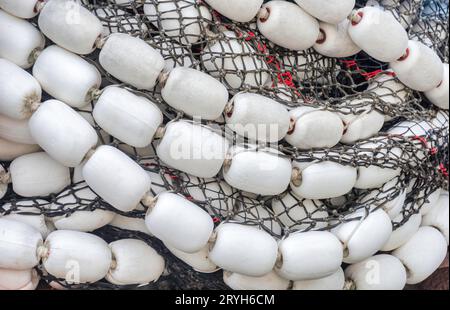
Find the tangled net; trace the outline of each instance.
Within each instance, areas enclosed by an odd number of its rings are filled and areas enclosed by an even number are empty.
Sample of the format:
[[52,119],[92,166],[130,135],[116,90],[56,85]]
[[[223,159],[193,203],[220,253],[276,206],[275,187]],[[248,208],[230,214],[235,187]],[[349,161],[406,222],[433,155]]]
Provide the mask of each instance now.
[[[83,4],[102,21],[105,34],[120,32],[139,37],[147,42],[164,56],[167,64],[166,70],[178,66],[186,66],[198,69],[219,79],[228,89],[231,95],[244,91],[259,93],[274,99],[290,108],[306,105],[340,113],[355,115],[376,111],[386,116],[387,122],[378,136],[350,145],[340,144],[332,148],[306,151],[297,149],[283,142],[277,146],[278,150],[296,162],[316,162],[329,161],[356,167],[376,167],[402,170],[400,175],[379,189],[365,190],[356,189],[342,197],[320,201],[297,198],[290,190],[277,197],[266,197],[249,194],[230,187],[221,176],[213,179],[201,179],[167,167],[155,155],[156,142],[146,149],[132,148],[109,136],[94,123],[102,143],[112,145],[124,151],[151,174],[154,194],[164,191],[173,191],[182,194],[208,212],[213,218],[215,223],[232,222],[258,226],[278,238],[300,231],[329,229],[350,219],[346,216],[362,208],[367,214],[396,200],[404,199],[402,222],[394,223],[394,228],[399,227],[428,202],[428,198],[439,188],[448,189],[448,112],[439,111],[420,93],[406,87],[398,88],[395,76],[387,70],[387,64],[378,62],[363,52],[351,57],[340,59],[324,57],[311,49],[297,53],[274,45],[259,33],[254,23],[235,23],[218,14],[201,1],[187,0],[160,0],[130,1],[120,4],[113,0],[82,0]],[[118,211],[98,197],[86,196],[87,184],[78,181],[62,191],[49,197],[20,198],[11,191],[1,200],[0,216],[19,214],[43,218],[68,217],[78,211],[105,210],[126,218],[145,219],[144,207],[129,213]],[[444,62],[448,62],[448,0],[422,0],[418,1],[390,1],[385,9],[391,11],[407,30],[411,38],[418,40],[434,49]],[[200,274],[172,255],[160,241],[141,231],[132,231],[108,225],[94,232],[109,242],[125,238],[143,239],[164,256],[167,262],[167,272],[159,281],[139,288],[144,289],[203,289],[225,288],[221,273]],[[98,54],[94,53],[86,58],[102,72],[104,86],[118,84],[157,103],[164,113],[166,122],[185,117],[163,102],[158,85],[151,91],[138,91],[124,85],[104,71],[98,63]],[[71,285],[54,278],[40,270],[42,277],[47,283],[56,282],[68,288],[127,289],[101,281],[93,284]],[[175,9],[163,12],[144,12],[144,2],[162,5],[174,5]],[[90,107],[78,111],[93,122]],[[224,123],[204,123],[226,131]],[[201,17],[186,17],[189,10],[195,10]],[[359,7],[365,6],[367,1],[356,1]],[[200,36],[194,34],[193,28],[199,30]],[[351,101],[358,103],[350,105],[344,103]],[[0,163],[7,168],[10,163]],[[376,144],[375,148],[367,145]]]

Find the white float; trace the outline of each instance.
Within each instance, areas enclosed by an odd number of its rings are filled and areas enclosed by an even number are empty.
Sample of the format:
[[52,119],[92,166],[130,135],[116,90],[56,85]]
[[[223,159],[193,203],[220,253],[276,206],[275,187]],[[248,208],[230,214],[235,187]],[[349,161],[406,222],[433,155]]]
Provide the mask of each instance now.
[[392,233],[392,225],[390,217],[383,210],[379,209],[368,214],[365,209],[360,209],[345,217],[346,221],[335,228],[331,230],[345,246],[345,253],[343,261],[349,264],[353,264],[366,259],[378,252],[388,241]]
[[[71,189],[63,192],[57,196],[54,202],[49,209],[49,211],[60,211],[70,213],[66,215],[54,216],[48,217],[50,219],[58,230],[70,230],[86,232],[93,231],[110,223],[116,214],[114,212],[98,208],[94,210],[89,210],[88,204],[92,202],[92,209],[99,205],[98,197],[85,183],[81,183],[72,187]],[[87,210],[77,211],[81,204],[87,208]]]
[[300,107],[290,111],[290,115],[294,125],[293,129],[288,134],[285,138],[286,141],[297,148],[306,150],[313,148],[330,148],[338,144],[342,137],[344,130],[344,126],[340,117],[336,114],[328,111],[324,111],[309,107]]
[[393,256],[384,254],[380,254],[369,258],[359,263],[348,266],[345,271],[345,274],[348,280],[352,282],[352,288],[356,290],[403,290],[406,284],[407,272],[399,259]]
[[430,193],[427,189],[423,189],[418,195],[418,197],[423,197],[427,196],[425,201],[420,201],[422,204],[420,208],[420,213],[424,216],[428,214],[434,207],[438,202],[441,194],[441,189],[438,189]]
[[8,269],[25,270],[33,268],[40,262],[37,254],[38,247],[42,245],[42,237],[38,230],[31,226],[20,222],[0,218],[0,251],[2,254],[0,257],[0,268]]
[[449,64],[445,63],[447,64],[444,64],[444,74],[441,82],[437,87],[426,92],[425,91],[425,95],[433,104],[442,109],[448,110],[449,108],[449,87],[450,89],[449,80]]
[[430,226],[434,227],[440,231],[444,236],[448,245],[449,241],[449,198],[448,194],[441,194],[439,199],[429,212],[423,217],[422,226]]
[[11,161],[23,155],[31,153],[38,152],[41,148],[37,145],[22,144],[10,141],[0,138],[0,161]]
[[38,14],[39,14],[40,8],[42,4],[43,0],[0,0],[0,8],[11,14],[21,18],[27,19],[32,18]]
[[205,120],[217,120],[222,114],[228,101],[228,92],[224,85],[214,78],[207,74],[194,69],[183,67],[179,67],[173,69],[168,75],[167,79],[164,83],[161,94],[166,103],[172,107],[187,114],[187,115]]
[[111,250],[113,258],[113,263],[105,278],[109,282],[116,285],[139,285],[146,284],[157,281],[162,274],[165,266],[164,258],[160,255],[151,247],[146,243],[140,240],[134,239],[122,239],[110,243],[109,247]]
[[[411,238],[419,229],[421,225],[422,220],[422,216],[419,214],[415,214],[410,216],[410,218],[403,224],[399,227],[393,231],[388,241],[381,250],[387,252],[392,251],[400,247],[404,244],[411,239]],[[403,214],[399,214],[393,221],[395,223],[399,223],[403,222],[404,216]]]
[[441,83],[444,73],[444,67],[442,62],[438,55],[432,49],[420,42],[410,40],[405,54],[400,58],[390,63],[390,66],[396,74],[396,75],[401,82],[412,89],[424,92],[433,90]]
[[35,290],[39,283],[40,278],[35,269],[30,269],[24,270],[2,269],[0,267],[0,290]]
[[[38,230],[44,239],[48,235],[50,230],[47,226],[46,219],[44,215],[44,210],[49,204],[49,202],[41,199],[37,199],[35,200],[21,200],[16,202],[14,207],[12,203],[8,203],[0,205],[6,215],[0,215],[1,218],[14,221],[20,222],[31,226]],[[7,212],[12,211],[9,213]]]
[[244,23],[249,22],[254,19],[263,4],[263,0],[248,0],[244,1],[238,0],[229,0],[225,2],[221,0],[205,0],[206,3],[210,5],[213,9],[217,11],[224,16],[230,19],[235,21]]
[[40,253],[42,258],[42,262],[45,269],[49,274],[70,284],[91,283],[98,281],[105,277],[110,268],[112,260],[112,254],[106,242],[98,236],[89,233],[63,230],[58,230],[51,233],[46,239],[44,245],[41,249]]
[[166,126],[164,135],[157,147],[157,155],[164,163],[174,168],[195,176],[205,178],[212,178],[218,174],[224,162],[229,146],[227,140],[217,133],[207,127],[182,120],[170,123]]
[[82,169],[82,174],[87,183],[92,190],[107,202],[120,211],[127,212],[134,210],[149,191],[151,186],[151,180],[147,172],[125,154],[113,147],[104,145],[99,147],[86,162]]
[[339,269],[342,263],[343,255],[343,247],[339,239],[331,233],[326,231],[313,231],[309,232],[299,232],[290,235],[279,243],[279,251],[282,259],[276,267],[276,272],[284,278],[295,281],[317,279],[332,275]]
[[28,120],[19,120],[10,118],[6,116],[0,114],[0,138],[6,139],[10,141],[22,144],[36,144],[36,142],[31,135],[30,130],[28,124]]
[[329,23],[333,24],[337,24],[347,18],[347,17],[355,6],[355,0],[295,0],[296,3],[301,7],[308,13],[320,20]]
[[430,276],[433,272],[437,270],[445,258],[447,253],[447,242],[441,233],[434,228],[426,226],[420,228],[416,234],[405,244],[393,252],[392,254],[400,260],[408,271],[407,284],[416,284],[421,282]]
[[319,37],[313,46],[316,51],[321,54],[328,57],[333,57],[337,58],[348,57],[352,56],[360,52],[362,50],[353,42],[348,33],[348,29],[350,22],[349,20],[344,20],[336,25],[323,22],[319,22],[320,32]]
[[284,1],[269,1],[263,5],[258,15],[257,24],[259,31],[272,42],[287,49],[296,50],[306,50],[314,45],[319,35],[319,23],[315,18],[311,16],[296,4]]
[[17,158],[12,162],[9,168],[11,175],[13,189],[16,194],[26,197],[43,196],[49,195],[53,193],[58,193],[70,184],[70,173],[69,168],[65,167],[43,152],[24,155]]
[[43,50],[37,59],[33,69],[33,75],[39,82],[44,90],[53,97],[73,107],[79,108],[88,105],[92,99],[90,93],[91,91],[99,88],[101,84],[101,75],[97,68],[79,56],[55,45],[52,45]]
[[231,272],[223,271],[223,277],[224,283],[232,289],[235,290],[288,290],[290,286],[290,281],[282,278],[273,271],[267,274],[260,277],[253,277]]
[[94,51],[96,47],[96,42],[100,37],[103,28],[99,19],[87,9],[82,6],[79,2],[67,0],[53,0],[47,2],[39,15],[38,24],[41,31],[52,41],[62,47],[77,54],[88,54]]
[[211,273],[215,272],[219,269],[209,258],[209,245],[204,246],[200,251],[193,253],[187,253],[179,250],[167,244],[164,244],[170,252],[185,263],[190,266],[196,271],[202,273]]
[[333,162],[328,161],[320,162],[298,162],[294,161],[292,164],[294,169],[298,169],[301,176],[299,184],[291,183],[291,189],[298,197],[309,199],[325,199],[338,197],[348,193],[355,185],[357,177],[357,169],[350,166],[346,166]]
[[45,44],[45,37],[30,23],[0,10],[0,58],[4,58],[25,69],[27,69],[31,67],[34,61],[33,57],[33,53],[43,49]]
[[224,168],[223,173],[225,181],[233,187],[252,193],[263,195],[276,195],[280,194],[288,188],[292,173],[291,161],[275,149],[266,149],[258,150],[252,147],[248,149],[238,146],[236,146],[230,149],[230,161]]
[[[266,84],[270,77],[267,65],[263,58],[254,58],[258,53],[254,48],[243,39],[238,39],[237,35],[231,31],[224,31],[218,39],[213,41],[205,47],[204,52],[200,57],[207,73],[216,78],[222,78],[221,81],[225,83],[227,87],[234,89],[240,88],[244,85],[255,87],[259,87]],[[243,55],[236,58],[234,55]],[[243,71],[247,72],[244,75]]]
[[132,146],[141,148],[149,146],[157,130],[161,125],[163,121],[163,115],[160,109],[156,105],[146,98],[138,96],[125,89],[114,86],[105,88],[94,107],[93,116],[98,125],[107,132],[121,141]]
[[291,230],[297,230],[302,231],[310,229],[321,229],[327,227],[328,223],[325,219],[329,216],[325,206],[318,200],[301,199],[296,197],[293,193],[289,192],[286,195],[280,198],[273,198],[271,206],[276,216],[285,227]]
[[99,57],[99,61],[101,65],[106,71],[119,80],[139,89],[150,90],[155,86],[158,78],[165,66],[164,58],[159,53],[143,40],[121,33],[117,33],[109,36],[100,53]]
[[97,145],[98,137],[96,132],[87,121],[74,110],[62,102],[57,100],[48,100],[42,104],[29,120],[29,126],[32,136],[39,145],[53,158],[68,167],[74,167],[78,165],[82,162],[89,150]]
[[201,5],[196,7],[196,0],[186,0],[180,3],[172,2],[164,2],[156,3],[147,2],[144,6],[144,12],[149,21],[156,27],[164,31],[166,36],[187,45],[193,44],[200,40],[204,32],[208,25],[207,21],[211,20],[212,18],[211,14],[207,8]]
[[336,272],[326,277],[318,279],[295,281],[293,283],[293,290],[332,290],[336,291],[339,290],[343,290],[345,283],[345,278],[343,269],[339,268]]
[[[385,168],[374,165],[367,166],[362,166],[358,167],[358,176],[356,181],[355,188],[362,189],[369,189],[378,188],[382,186],[386,183],[399,176],[402,170],[401,168]],[[374,158],[374,161],[381,160],[386,161],[390,160],[395,163],[396,160],[401,158],[402,154],[402,150],[399,148],[389,146],[389,142],[387,138],[381,138],[374,141],[366,143],[360,145],[360,150],[358,154],[360,156],[366,155],[370,158]]]
[[270,98],[258,94],[248,93],[239,93],[232,98],[230,105],[226,112],[226,122],[228,127],[242,137],[247,137],[250,141],[277,142],[284,138],[289,131],[290,117],[286,107]]
[[194,253],[201,250],[207,243],[214,228],[214,224],[212,219],[208,213],[182,196],[172,193],[162,193],[156,197],[156,201],[153,206],[150,206],[145,219],[147,227],[152,234],[166,243],[184,252],[190,253]]
[[30,117],[32,113],[41,100],[42,91],[41,87],[35,78],[30,74],[15,64],[5,59],[0,59],[0,113],[11,118],[18,119],[24,119]]
[[408,45],[408,35],[402,26],[390,12],[382,11],[380,8],[367,6],[352,13],[351,20],[351,24],[349,28],[349,34],[355,44],[361,48],[372,57],[383,62],[390,62],[399,59],[404,53]]
[[255,227],[238,224],[228,223],[223,223],[216,230],[216,240],[211,245],[209,257],[216,265],[226,270],[249,276],[259,277],[271,272],[276,262],[278,249],[276,240],[267,233]]

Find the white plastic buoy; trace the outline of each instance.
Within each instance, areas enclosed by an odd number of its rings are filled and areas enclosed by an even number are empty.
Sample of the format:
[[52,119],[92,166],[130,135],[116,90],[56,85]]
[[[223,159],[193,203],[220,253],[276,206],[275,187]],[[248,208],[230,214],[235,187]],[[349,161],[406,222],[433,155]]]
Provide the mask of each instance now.
[[218,271],[219,269],[216,264],[213,263],[209,258],[209,245],[205,245],[200,251],[193,253],[187,253],[179,250],[171,246],[172,245],[164,244],[170,252],[185,263],[190,266],[196,271],[202,273],[212,273]]
[[[381,250],[387,252],[392,251],[400,247],[408,241],[409,241],[414,234],[418,231],[422,221],[422,216],[419,214],[411,215],[409,219],[399,227],[393,231],[388,241]],[[392,222],[398,224],[403,222],[404,216],[403,214],[399,214]]]
[[119,80],[139,89],[150,90],[155,86],[158,78],[165,66],[164,58],[159,53],[143,40],[131,36],[127,34],[117,33],[109,36],[100,53],[99,57],[99,61],[101,65],[106,71]]
[[194,69],[183,67],[179,67],[172,70],[168,75],[161,90],[161,94],[166,103],[172,107],[187,114],[187,115],[205,120],[215,120],[221,116],[228,101],[228,91],[219,81],[207,74]]
[[360,52],[362,50],[353,42],[348,33],[348,28],[350,25],[350,20],[344,20],[338,24],[331,24],[323,22],[319,23],[320,30],[319,36],[314,45],[314,49],[319,53],[325,56],[337,58],[348,57],[352,56]]
[[204,33],[208,25],[208,23],[212,18],[211,14],[207,8],[201,5],[197,6],[195,0],[186,0],[181,3],[171,2],[164,2],[156,3],[148,2],[144,4],[144,13],[148,20],[156,27],[163,31],[165,35],[183,44],[189,45],[198,42]]
[[410,40],[407,48],[403,56],[390,63],[390,66],[393,70],[400,81],[407,86],[415,90],[424,92],[434,90],[442,81],[444,71],[444,67],[442,62],[438,55],[432,49],[420,42],[416,41]]
[[345,125],[344,133],[341,142],[347,144],[353,144],[358,141],[366,139],[371,137],[377,135],[382,128],[385,120],[384,115],[372,108],[372,103],[373,99],[354,99],[346,102],[342,107],[350,107],[365,103],[369,103],[367,106],[355,108],[356,111],[348,113],[338,113]]
[[156,197],[156,201],[149,208],[145,219],[147,227],[152,234],[166,243],[184,252],[193,253],[200,251],[207,243],[214,228],[214,224],[212,219],[207,212],[185,198],[179,195],[172,193],[162,193]]
[[125,89],[115,86],[111,86],[104,89],[95,106],[93,112],[93,116],[98,125],[107,132],[116,138],[125,143],[135,147],[147,147],[151,142],[157,130],[163,122],[163,116],[161,111],[156,105],[146,98],[138,96]]
[[36,142],[31,135],[30,130],[28,124],[28,120],[19,120],[10,118],[6,116],[0,114],[0,138],[2,138],[14,142],[24,144],[36,144]]
[[157,155],[164,163],[174,168],[195,176],[205,178],[212,178],[218,174],[224,162],[229,146],[228,141],[223,137],[207,127],[182,120],[170,123],[165,128],[164,136],[157,147]]
[[24,155],[17,158],[12,162],[9,168],[14,192],[19,195],[26,197],[43,196],[47,196],[53,193],[58,193],[70,184],[70,170],[59,163],[43,152]]
[[[204,52],[201,56],[202,63],[206,70],[206,72],[216,78],[220,78],[220,81],[224,83],[228,88],[237,89],[245,85],[252,87],[260,87],[266,84],[270,77],[267,65],[265,59],[255,56],[259,53],[243,38],[239,39],[235,33],[231,31],[224,31],[218,39],[213,41],[204,48]],[[243,55],[236,57],[233,55]]]
[[289,130],[290,118],[286,107],[270,98],[258,94],[248,93],[239,93],[233,97],[225,112],[227,127],[243,137],[247,137],[250,141],[277,142],[285,137]]
[[55,45],[52,45],[43,50],[37,59],[33,69],[33,75],[39,82],[44,90],[56,99],[60,100],[73,107],[80,108],[86,106],[92,100],[91,95],[91,91],[98,89],[101,84],[101,76],[97,68],[79,56]]
[[263,4],[263,0],[249,0],[245,1],[235,0],[229,0],[225,2],[220,0],[205,0],[212,8],[224,16],[230,19],[235,21],[244,23],[249,22],[254,19]]
[[271,272],[276,262],[278,249],[276,240],[266,232],[252,226],[230,223],[223,223],[216,230],[216,240],[211,244],[209,257],[216,265],[228,271],[250,276],[258,277],[263,276]]
[[151,186],[151,180],[147,172],[125,154],[114,147],[104,145],[97,148],[84,165],[82,169],[82,174],[89,187],[104,200],[120,211],[127,212],[134,210],[149,191]]
[[0,268],[8,269],[25,270],[35,267],[39,262],[38,249],[43,243],[42,237],[38,230],[31,226],[20,222],[0,218],[0,251],[3,255],[0,255]]
[[[116,214],[113,219],[108,225],[119,228],[124,230],[128,230],[132,231],[141,232],[148,235],[152,235],[148,229],[145,224],[145,220],[141,218],[131,217],[126,216],[118,214]],[[144,211],[144,209],[139,207],[135,209],[137,210]]]
[[448,193],[441,195],[436,203],[432,208],[423,218],[422,225],[425,226],[431,226],[439,230],[444,236],[448,245],[449,241],[449,198]]
[[267,274],[260,277],[253,277],[244,275],[237,273],[227,271],[223,271],[223,280],[225,284],[229,287],[234,290],[288,290],[290,286],[290,282],[288,280],[284,279],[278,275],[273,271]]
[[105,277],[110,268],[112,260],[112,254],[106,242],[98,236],[89,233],[65,230],[58,230],[51,233],[46,239],[41,252],[42,262],[45,269],[49,274],[59,279],[62,279],[71,284],[90,283],[96,282]]
[[0,0],[0,8],[11,14],[20,18],[28,19],[38,15],[42,7],[44,0],[20,0],[22,1],[14,0]]
[[288,143],[300,149],[325,148],[330,148],[338,144],[342,137],[344,130],[344,126],[340,117],[336,114],[332,112],[319,110],[311,107],[300,107],[290,111],[291,122],[293,123],[293,127],[285,138]]
[[85,119],[74,110],[62,102],[57,100],[48,100],[42,104],[29,120],[29,126],[32,136],[39,145],[53,158],[68,167],[73,167],[77,166],[82,162],[89,150],[96,146],[98,139],[97,133]]
[[335,290],[335,291],[339,290],[343,290],[345,283],[345,277],[343,269],[339,268],[336,272],[328,276],[318,279],[306,280],[298,281],[294,281],[292,289],[295,290]]
[[162,274],[165,266],[164,258],[160,255],[151,247],[146,243],[140,240],[134,239],[122,239],[110,243],[109,247],[112,253],[113,261],[112,265],[108,273],[105,277],[107,281],[116,285],[135,285],[146,284],[157,281]]
[[[374,165],[362,166],[358,167],[358,176],[356,181],[355,188],[362,189],[369,189],[378,188],[382,186],[386,183],[399,176],[402,170],[401,168],[385,168]],[[358,155],[362,156],[366,155],[370,158],[374,158],[374,161],[381,160],[385,162],[391,160],[394,162],[401,158],[403,151],[399,148],[390,146],[388,139],[383,137],[360,145],[360,150]]]
[[444,66],[444,74],[441,83],[435,88],[425,92],[425,95],[433,104],[442,109],[448,110],[449,108],[449,90],[450,86],[449,81],[449,64],[445,63]]
[[11,161],[23,155],[31,153],[38,152],[40,149],[39,145],[22,144],[6,140],[2,138],[0,138],[0,161]]
[[35,290],[39,283],[40,278],[38,274],[35,269],[20,270],[6,269],[0,269],[0,290]]
[[345,275],[351,283],[351,288],[357,290],[403,290],[406,284],[407,272],[399,259],[393,256],[384,254],[380,254],[369,258],[359,263],[348,266],[345,270]]
[[41,100],[42,91],[41,87],[35,78],[30,74],[15,64],[5,59],[0,59],[0,113],[11,118],[18,119],[24,119],[30,117],[32,113]]
[[293,231],[295,230],[302,231],[309,229],[322,229],[328,226],[328,222],[324,220],[329,216],[325,206],[318,200],[301,199],[296,197],[293,193],[289,192],[284,196],[280,198],[273,198],[271,206],[276,216],[285,227]]
[[386,244],[390,237],[393,229],[390,217],[381,208],[368,214],[365,209],[360,209],[345,217],[346,221],[335,228],[331,230],[345,246],[345,253],[343,261],[349,264],[353,264],[361,261],[373,255],[378,251]]
[[[319,23],[315,18],[311,16],[296,4],[284,1],[269,1],[263,5],[257,17],[257,25],[260,32],[267,38],[274,43],[285,48],[293,50],[305,50],[313,46],[319,36]],[[302,28],[302,32],[297,30]]]
[[333,162],[328,161],[320,162],[298,162],[294,161],[292,164],[301,176],[298,180],[298,182],[291,182],[291,189],[298,197],[309,199],[325,199],[338,197],[348,193],[355,185],[357,177],[357,169],[353,167],[343,165]]
[[99,19],[87,9],[82,6],[79,2],[67,0],[53,0],[47,2],[39,15],[38,24],[41,31],[52,41],[62,47],[77,54],[88,54],[94,51],[96,47],[96,41],[100,38],[102,31],[102,25]]
[[236,146],[230,149],[230,158],[223,170],[224,180],[233,187],[255,194],[266,195],[276,195],[280,194],[287,189],[291,179],[292,171],[291,161],[275,149],[266,149],[258,150],[254,148],[246,149],[240,146]]
[[354,43],[372,57],[383,62],[390,62],[399,59],[404,53],[408,45],[408,35],[402,26],[390,12],[386,12],[377,7],[367,6],[353,12],[350,18],[351,24],[348,31]]
[[441,233],[434,228],[426,226],[420,228],[416,234],[405,244],[393,252],[392,254],[401,261],[408,271],[407,284],[416,284],[421,282],[427,278],[438,269],[442,262],[445,258],[447,253],[447,242]]
[[308,280],[322,278],[331,275],[337,271],[342,264],[343,254],[343,247],[339,239],[330,232],[322,231],[312,231],[308,232],[299,232],[290,235],[279,243],[279,251],[281,255],[281,260],[276,266],[276,272],[284,278],[295,281],[302,280]]
[[[99,197],[84,183],[80,183],[69,190],[65,191],[58,195],[53,203],[48,210],[51,215],[52,211],[59,212],[57,211],[70,213],[68,215],[52,216],[48,216],[58,230],[70,230],[86,232],[93,231],[110,223],[115,216],[114,212],[99,208],[92,210],[87,205],[91,200],[93,204],[92,208],[98,207],[99,202],[93,202]],[[81,203],[87,206],[86,210],[82,210],[78,211],[77,208],[81,207]]]
[[420,197],[424,198],[426,195],[426,199],[423,201],[421,201],[420,212],[423,216],[427,215],[433,208],[438,202],[441,194],[441,189],[438,189],[430,193],[429,193],[426,188],[419,193],[419,197]]
[[352,10],[355,6],[355,0],[295,0],[296,3],[306,11],[306,12],[320,20],[332,24],[337,24],[342,21],[350,14]]
[[0,215],[1,218],[5,219],[19,222],[30,225],[39,231],[44,239],[50,232],[50,230],[47,226],[46,219],[44,213],[45,208],[49,205],[49,202],[41,199],[36,199],[34,200],[21,200],[14,203],[7,203],[0,206],[2,208],[5,215]]
[[0,58],[4,58],[25,69],[27,69],[31,67],[34,61],[33,53],[37,53],[44,48],[45,42],[44,36],[30,23],[0,10]]

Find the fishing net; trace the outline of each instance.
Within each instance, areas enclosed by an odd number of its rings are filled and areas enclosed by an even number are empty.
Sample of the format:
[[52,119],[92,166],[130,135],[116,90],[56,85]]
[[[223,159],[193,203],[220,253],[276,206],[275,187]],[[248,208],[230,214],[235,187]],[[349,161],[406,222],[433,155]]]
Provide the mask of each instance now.
[[[367,190],[354,189],[345,196],[324,200],[300,199],[289,190],[281,195],[274,197],[259,196],[237,190],[228,185],[221,175],[212,179],[203,179],[166,167],[155,154],[156,141],[147,149],[135,149],[109,136],[92,119],[92,106],[77,110],[94,125],[102,143],[114,146],[125,152],[145,169],[152,177],[152,190],[154,195],[166,190],[180,193],[209,213],[217,225],[224,222],[233,222],[257,226],[279,239],[295,231],[327,230],[343,222],[359,219],[346,217],[361,208],[366,216],[378,208],[386,208],[397,200],[404,200],[401,221],[393,223],[396,229],[428,203],[431,195],[441,188],[448,189],[448,112],[439,111],[420,93],[401,85],[385,63],[380,63],[362,52],[352,57],[335,59],[323,56],[310,49],[299,53],[276,46],[259,33],[255,23],[235,23],[220,15],[202,1],[188,0],[147,0],[143,1],[83,0],[83,4],[102,21],[105,35],[118,32],[140,37],[162,54],[166,61],[166,70],[179,66],[187,66],[206,72],[226,85],[231,95],[244,91],[259,93],[274,99],[290,108],[310,106],[347,115],[361,115],[375,111],[385,116],[386,122],[378,136],[349,145],[340,144],[330,149],[299,150],[283,142],[275,147],[285,155],[296,162],[317,162],[329,161],[352,167],[377,167],[402,171],[397,177],[379,188]],[[144,220],[146,209],[142,206],[129,213],[118,211],[93,193],[83,181],[72,184],[60,193],[47,197],[21,198],[10,189],[0,203],[0,216],[16,216],[41,217],[48,225],[55,218],[69,217],[81,211],[103,210],[124,218]],[[117,226],[107,225],[94,232],[108,242],[129,237],[144,240],[166,258],[166,272],[158,282],[139,287],[116,286],[103,281],[91,284],[72,285],[52,277],[39,267],[40,276],[48,283],[57,282],[65,287],[77,289],[129,289],[213,289],[226,288],[221,273],[203,274],[195,271],[176,257],[157,239],[142,231],[125,229]],[[398,19],[407,30],[411,38],[420,41],[434,49],[444,62],[448,62],[448,1],[444,0],[391,1],[369,1],[368,5],[381,5]],[[138,91],[118,81],[103,70],[99,64],[97,52],[85,58],[98,67],[103,76],[103,86],[119,85],[158,104],[164,114],[165,122],[188,117],[165,104],[161,96],[161,87],[157,85],[152,91]],[[224,122],[203,122],[219,130],[226,131]],[[357,7],[364,7],[368,1],[357,1]]]

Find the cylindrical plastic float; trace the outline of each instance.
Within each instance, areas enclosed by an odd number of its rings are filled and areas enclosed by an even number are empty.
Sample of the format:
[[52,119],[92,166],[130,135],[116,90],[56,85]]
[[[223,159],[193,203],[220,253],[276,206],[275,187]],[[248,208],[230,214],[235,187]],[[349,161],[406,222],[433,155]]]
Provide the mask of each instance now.
[[253,277],[244,275],[237,273],[227,271],[223,271],[223,280],[225,284],[234,290],[288,290],[290,286],[290,281],[284,279],[277,274],[273,271],[267,274],[260,277]]
[[209,214],[185,198],[173,193],[162,193],[156,197],[156,201],[153,206],[149,207],[146,217],[146,226],[152,234],[166,243],[184,252],[193,253],[200,251],[207,243],[214,228],[214,224],[212,219]]
[[132,146],[141,148],[150,145],[157,130],[161,125],[163,121],[163,116],[161,110],[153,103],[147,99],[136,95],[125,89],[114,86],[105,88],[94,107],[93,116],[96,122],[100,127],[113,136],[123,142]]
[[435,88],[425,92],[425,95],[433,104],[442,109],[448,110],[449,108],[449,87],[450,89],[449,80],[449,64],[444,64],[444,74],[441,83]]
[[332,24],[337,24],[347,18],[347,17],[355,6],[355,0],[295,0],[296,3],[301,7],[308,13],[320,20]]
[[202,273],[211,273],[215,272],[219,269],[216,264],[213,263],[209,258],[209,245],[204,246],[200,251],[193,253],[187,253],[179,250],[175,248],[168,244],[164,244],[171,253],[191,267],[196,271]]
[[294,280],[292,289],[295,290],[335,290],[335,291],[339,290],[343,290],[345,283],[345,277],[343,269],[339,268],[336,272],[328,276],[322,278],[309,280],[295,281]]
[[13,15],[22,18],[27,19],[32,18],[38,14],[40,10],[39,10],[43,0],[20,0],[22,1],[14,0],[0,0],[0,8]]
[[349,57],[358,53],[362,50],[353,42],[348,33],[348,29],[350,22],[349,20],[345,20],[336,25],[323,22],[319,23],[320,30],[319,36],[314,45],[314,49],[319,53],[325,56],[338,58],[345,57]]
[[32,269],[22,270],[4,269],[0,269],[0,290],[35,290],[39,283],[40,278],[36,270]]
[[39,145],[22,144],[6,140],[2,138],[0,138],[0,161],[11,161],[23,155],[31,153],[38,152],[40,149]]
[[0,138],[3,138],[13,142],[24,144],[36,144],[36,142],[31,135],[30,130],[28,124],[28,120],[19,120],[10,118],[0,114]]
[[33,200],[21,200],[14,203],[7,203],[0,206],[6,214],[1,216],[2,218],[6,219],[20,222],[31,226],[38,230],[44,238],[49,234],[50,230],[47,226],[45,215],[44,215],[42,210],[48,206],[49,202],[41,199],[37,199]]
[[101,84],[101,75],[95,66],[89,63],[81,57],[55,45],[47,47],[39,56],[33,68],[33,76],[37,79],[44,90],[56,99],[60,100],[73,107],[80,108],[89,104],[92,99],[90,92],[99,88]]
[[395,229],[392,233],[388,241],[381,250],[387,252],[392,251],[400,247],[404,244],[411,239],[411,238],[419,229],[421,225],[422,219],[422,215],[418,214],[411,215],[408,220],[404,222],[404,214],[399,214],[393,221],[394,225],[395,223],[399,224],[403,222],[403,224]]
[[206,3],[210,5],[213,9],[217,11],[224,16],[230,19],[235,21],[244,23],[249,22],[256,16],[262,5],[264,1],[262,0],[248,0],[244,1],[238,0],[229,0],[225,2],[221,0],[205,0]]
[[422,226],[431,226],[439,230],[444,236],[448,245],[449,241],[449,198],[448,194],[441,194],[439,199],[429,212],[423,217]]

